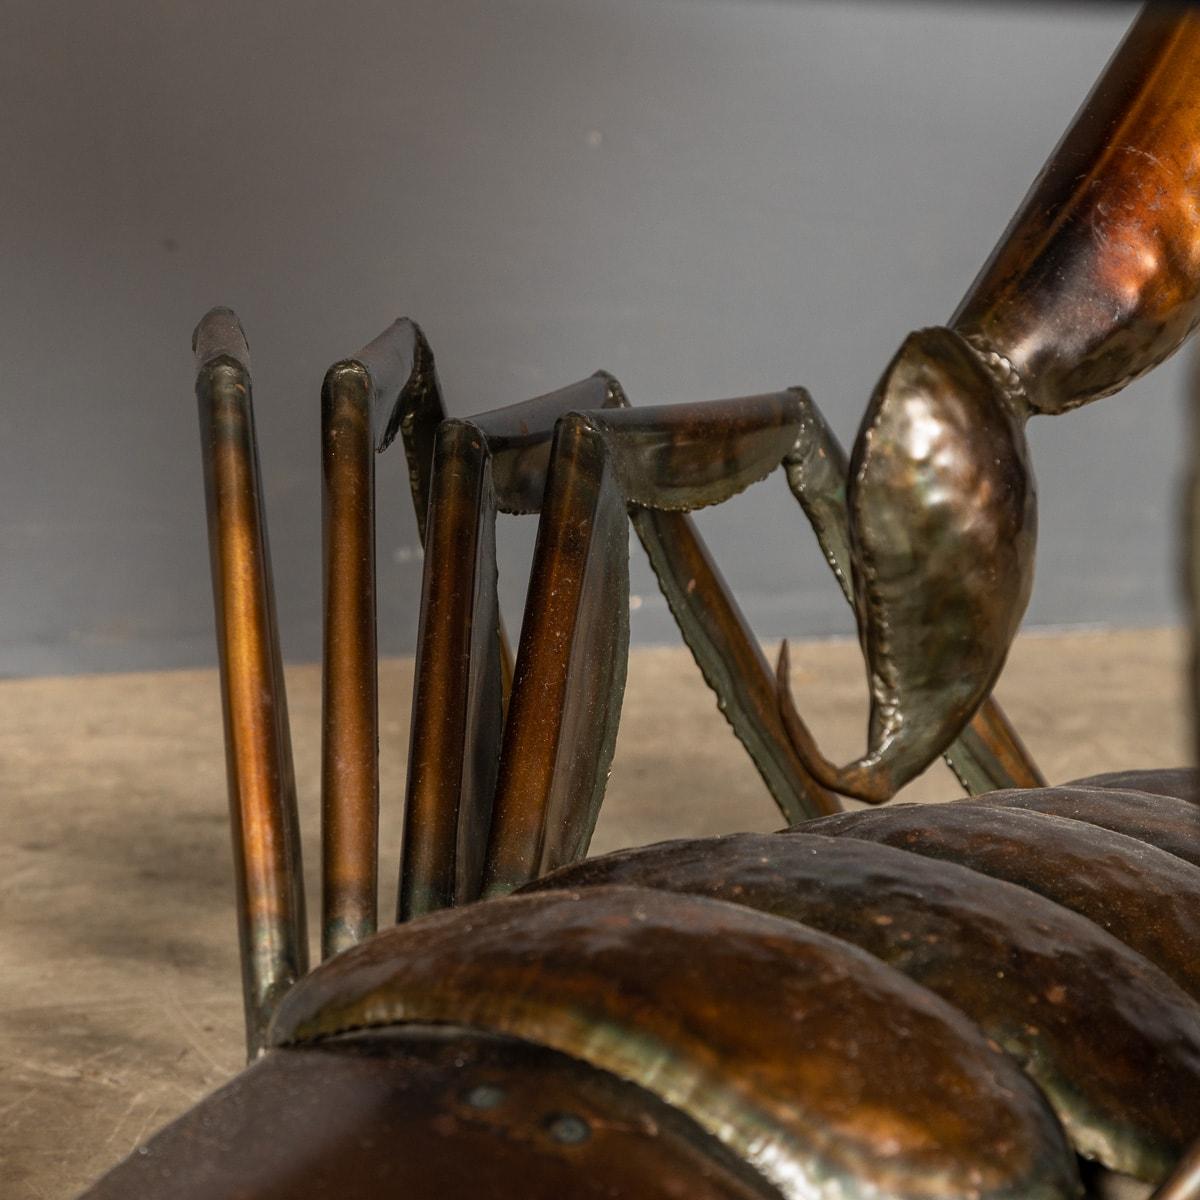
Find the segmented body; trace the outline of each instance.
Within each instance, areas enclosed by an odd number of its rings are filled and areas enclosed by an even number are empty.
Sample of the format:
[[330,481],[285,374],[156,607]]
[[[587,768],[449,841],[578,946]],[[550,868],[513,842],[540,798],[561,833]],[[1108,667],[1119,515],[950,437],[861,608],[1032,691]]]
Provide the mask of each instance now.
[[904,805],[815,819],[779,833],[676,841],[587,860],[544,877],[513,896],[446,910],[376,934],[315,970],[289,992],[270,1027],[271,1048],[249,1071],[166,1130],[94,1188],[90,1197],[291,1197],[396,1195],[795,1197],[1073,1197],[1110,1171],[1160,1181],[1200,1133],[1200,807],[1195,772],[1129,772],[1064,787],[1012,791],[938,805]]

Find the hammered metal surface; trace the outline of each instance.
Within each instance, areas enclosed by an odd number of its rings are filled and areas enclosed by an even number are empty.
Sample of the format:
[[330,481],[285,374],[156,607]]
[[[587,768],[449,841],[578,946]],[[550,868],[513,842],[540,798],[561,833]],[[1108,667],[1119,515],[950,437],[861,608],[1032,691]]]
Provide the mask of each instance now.
[[989,793],[980,800],[989,805],[1038,811],[1111,830],[1157,847],[1200,868],[1200,806],[1169,795],[1155,795],[1150,792],[1122,790],[1115,787],[1083,787],[1061,786],[1037,789],[1007,790]]
[[680,1109],[794,1198],[832,1189],[848,1197],[1073,1196],[1077,1187],[1073,1159],[1044,1100],[1012,1061],[957,1010],[857,948],[780,918],[713,900],[622,886],[514,897],[433,916],[377,935],[313,972],[290,993],[273,1028],[274,1045],[306,1043],[349,1030],[426,1020],[450,1021],[537,1041],[640,1084]]
[[1047,1095],[1078,1151],[1117,1171],[1153,1180],[1163,1177],[1197,1132],[1194,1114],[1200,1107],[1200,1006],[1149,962],[1084,918],[1031,891],[968,869],[875,843],[792,832],[785,836],[753,834],[674,842],[611,854],[555,872],[526,891],[618,884],[664,889],[731,901],[796,921],[859,946],[954,1004],[1017,1059]]
[[903,805],[818,819],[801,827],[810,832],[876,841],[938,859],[951,861],[1028,888],[1092,920],[1161,968],[1192,996],[1200,999],[1200,962],[1195,949],[1200,943],[1200,870],[1180,858],[1130,837],[1049,814],[970,802],[923,806]]

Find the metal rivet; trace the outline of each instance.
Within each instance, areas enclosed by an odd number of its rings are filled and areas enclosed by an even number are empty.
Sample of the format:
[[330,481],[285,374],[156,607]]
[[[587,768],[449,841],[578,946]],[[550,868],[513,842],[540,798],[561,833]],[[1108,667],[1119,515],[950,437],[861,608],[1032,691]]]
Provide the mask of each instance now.
[[466,1097],[466,1102],[473,1108],[484,1110],[494,1109],[504,1102],[506,1096],[504,1090],[497,1085],[484,1083],[476,1086],[469,1091]]
[[546,1126],[549,1134],[552,1138],[562,1144],[569,1145],[576,1145],[588,1140],[591,1132],[589,1124],[581,1117],[570,1114],[557,1114],[548,1119]]

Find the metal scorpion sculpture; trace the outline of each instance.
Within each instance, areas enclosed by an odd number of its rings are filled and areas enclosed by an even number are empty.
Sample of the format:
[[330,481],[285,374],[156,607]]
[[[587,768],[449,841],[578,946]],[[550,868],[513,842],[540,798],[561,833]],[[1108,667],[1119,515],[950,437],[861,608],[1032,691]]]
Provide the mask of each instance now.
[[[632,409],[611,375],[468,420],[446,419],[429,346],[415,325],[403,321],[327,374],[322,394],[325,588],[322,945],[327,962],[308,973],[294,788],[244,337],[228,309],[209,313],[195,337],[238,887],[250,1068],[140,1149],[87,1193],[91,1197],[495,1196],[1061,1198],[1104,1189],[1112,1172],[1157,1184],[1161,1200],[1200,1195],[1200,779],[1189,771],[1133,772],[1048,788],[990,694],[1024,609],[1032,579],[1036,502],[1023,431],[1030,414],[1061,412],[1117,390],[1176,350],[1200,318],[1200,15],[1151,7],[1139,17],[949,325],[912,334],[881,377],[848,462],[803,390],[708,404]],[[583,861],[607,779],[623,689],[627,638],[627,519],[633,523],[693,655],[791,827],[782,833],[674,842]],[[790,700],[785,655],[773,674],[686,512],[724,501],[781,465],[856,613],[871,687],[869,750],[845,768],[826,760]],[[399,435],[405,449],[425,555],[398,923],[377,933],[377,751],[373,454]],[[495,512],[541,514],[528,598],[514,663],[497,613]],[[836,793],[882,802],[942,752],[977,799],[842,812]]]

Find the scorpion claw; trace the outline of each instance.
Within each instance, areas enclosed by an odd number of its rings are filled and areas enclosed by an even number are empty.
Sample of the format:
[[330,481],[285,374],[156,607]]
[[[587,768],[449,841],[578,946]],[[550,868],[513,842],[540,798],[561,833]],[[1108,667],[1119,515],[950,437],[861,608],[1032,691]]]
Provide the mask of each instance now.
[[1023,431],[1025,413],[982,357],[960,335],[942,327],[912,333],[887,369],[868,407],[851,460],[848,496],[855,605],[871,688],[870,744],[867,755],[840,769],[824,758],[792,704],[784,673],[779,676],[779,708],[799,756],[822,785],[873,804],[886,800],[948,747],[991,691],[1025,609],[1031,587],[1036,521],[1035,491]]
[[776,693],[780,717],[794,748],[806,767],[822,786],[871,804],[882,803],[891,797],[897,789],[881,755],[873,752],[846,767],[839,768],[821,753],[811,732],[796,708],[790,689],[790,648],[785,638],[781,644],[776,667]]

